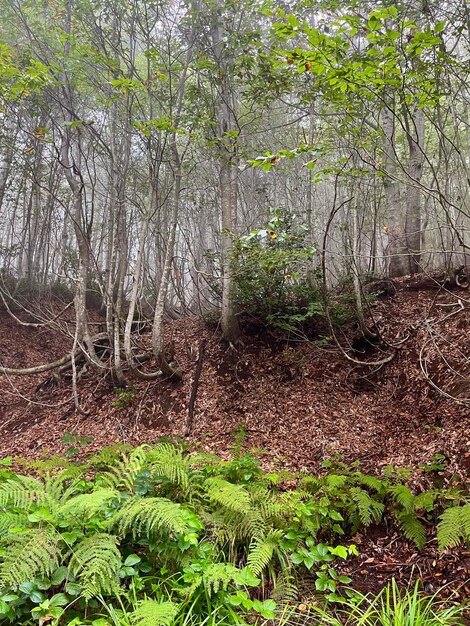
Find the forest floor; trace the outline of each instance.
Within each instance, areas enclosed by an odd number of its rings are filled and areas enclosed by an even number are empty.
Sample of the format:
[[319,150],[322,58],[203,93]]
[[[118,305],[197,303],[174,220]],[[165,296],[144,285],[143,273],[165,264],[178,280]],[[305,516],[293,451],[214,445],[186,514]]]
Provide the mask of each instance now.
[[[87,416],[76,415],[71,398],[70,379],[54,380],[47,373],[31,377],[0,377],[0,456],[39,457],[64,453],[70,444],[62,442],[65,432],[94,438],[82,451],[87,452],[118,442],[141,444],[165,436],[185,436],[189,402],[200,341],[206,339],[192,433],[186,440],[190,446],[228,456],[234,443],[233,433],[242,428],[245,433],[244,448],[260,457],[265,468],[320,471],[323,460],[337,458],[346,463],[359,462],[362,471],[380,474],[385,465],[415,468],[410,485],[416,489],[426,486],[437,473],[428,471],[434,455],[443,455],[446,468],[437,479],[442,482],[470,484],[470,367],[468,358],[470,342],[470,291],[420,290],[410,278],[401,280],[395,296],[377,300],[370,309],[387,343],[399,346],[394,359],[386,365],[364,366],[346,360],[334,344],[322,345],[315,341],[288,341],[284,335],[262,333],[254,326],[248,328],[243,345],[234,352],[221,343],[219,329],[195,318],[168,323],[166,332],[174,343],[175,357],[185,376],[178,385],[170,381],[140,382],[126,395],[119,394],[112,382],[96,379],[90,372],[79,381],[78,392]],[[378,526],[353,537],[361,556],[348,561],[343,570],[351,575],[356,589],[374,589],[393,576],[405,580],[411,576],[422,578],[428,592],[448,583],[451,590],[459,589],[460,598],[470,596],[470,552],[458,548],[439,556],[434,539],[419,554],[393,527]],[[28,367],[58,358],[69,348],[66,339],[50,330],[20,326],[0,309],[0,364],[12,367]],[[351,327],[338,338],[345,349],[353,343],[357,351],[348,353],[357,360],[378,361],[391,352],[391,347],[359,344]]]

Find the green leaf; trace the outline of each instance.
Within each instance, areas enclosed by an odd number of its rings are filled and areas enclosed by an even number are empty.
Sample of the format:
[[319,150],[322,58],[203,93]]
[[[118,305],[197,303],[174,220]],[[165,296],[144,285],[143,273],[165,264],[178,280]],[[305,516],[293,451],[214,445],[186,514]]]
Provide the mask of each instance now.
[[141,558],[137,555],[135,554],[131,554],[126,558],[124,562],[124,566],[129,567],[131,567],[141,562]]
[[329,550],[331,554],[338,556],[343,559],[346,559],[348,556],[348,550],[345,546],[339,545],[339,546],[332,548],[334,547],[329,547]]
[[65,566],[61,566],[54,571],[51,578],[51,585],[53,586],[57,586],[63,583],[63,581],[67,578],[68,574],[68,570]]
[[53,596],[50,600],[50,605],[55,607],[60,606],[64,606],[68,604],[69,600],[67,596],[63,593],[58,593]]
[[264,618],[270,620],[275,618],[275,613],[276,605],[275,600],[269,599],[264,601],[257,600],[253,601],[253,609],[257,612]]
[[250,587],[254,587],[259,585],[261,581],[258,577],[254,576],[249,567],[244,567],[244,568],[235,573],[234,580],[236,584]]

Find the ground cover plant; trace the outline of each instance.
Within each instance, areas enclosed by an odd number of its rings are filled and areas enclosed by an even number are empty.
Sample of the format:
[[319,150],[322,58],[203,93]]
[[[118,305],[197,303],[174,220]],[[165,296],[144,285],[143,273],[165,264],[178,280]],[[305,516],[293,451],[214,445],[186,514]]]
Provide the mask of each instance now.
[[16,461],[25,471],[13,471],[12,459],[5,459],[0,478],[0,624],[69,624],[118,625],[199,624],[243,624],[274,619],[289,613],[298,603],[298,584],[310,571],[312,600],[332,606],[360,602],[360,596],[347,587],[352,579],[341,574],[339,564],[358,553],[351,537],[358,529],[381,522],[385,517],[419,548],[425,544],[427,529],[437,526],[437,536],[442,550],[470,540],[468,496],[460,489],[433,489],[414,495],[402,481],[407,475],[390,467],[380,479],[338,462],[326,462],[323,476],[263,472],[257,459],[238,450],[230,462],[213,455],[186,452],[179,446],[166,442],[124,451],[116,445],[80,462],[55,457],[45,461]]

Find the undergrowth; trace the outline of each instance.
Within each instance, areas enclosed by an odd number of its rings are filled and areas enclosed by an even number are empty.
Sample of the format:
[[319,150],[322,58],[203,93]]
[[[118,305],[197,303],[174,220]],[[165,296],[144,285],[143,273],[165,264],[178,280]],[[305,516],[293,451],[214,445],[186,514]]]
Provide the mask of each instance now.
[[49,461],[31,462],[16,460],[15,467],[23,463],[25,476],[14,472],[5,459],[0,470],[0,624],[131,625],[245,624],[277,618],[298,600],[297,583],[307,572],[313,573],[314,594],[328,603],[354,602],[357,594],[347,587],[352,580],[340,573],[337,564],[358,553],[350,538],[358,529],[381,522],[386,516],[419,550],[437,525],[437,539],[442,550],[470,541],[470,501],[459,489],[433,489],[415,495],[404,483],[404,475],[388,467],[381,479],[342,464],[326,464],[324,476],[263,472],[257,459],[238,450],[233,461],[224,461],[214,455],[186,452],[179,446],[165,442],[131,450],[114,446],[80,463],[54,457]]

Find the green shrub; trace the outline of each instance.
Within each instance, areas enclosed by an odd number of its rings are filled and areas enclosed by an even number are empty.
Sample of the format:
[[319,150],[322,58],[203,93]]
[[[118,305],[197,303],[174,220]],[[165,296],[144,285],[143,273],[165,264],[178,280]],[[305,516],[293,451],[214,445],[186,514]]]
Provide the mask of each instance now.
[[305,225],[296,223],[296,216],[282,209],[272,209],[264,228],[254,230],[234,241],[233,252],[233,268],[236,286],[236,300],[240,310],[262,321],[281,328],[295,327],[307,320],[322,313],[319,285],[313,266],[315,251],[307,242],[308,231]]

